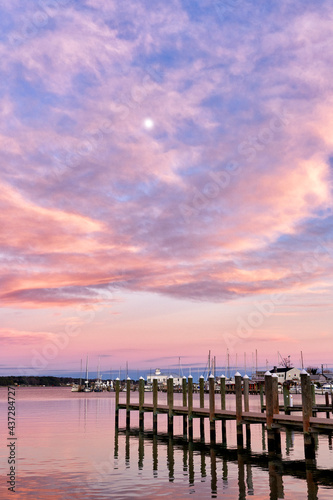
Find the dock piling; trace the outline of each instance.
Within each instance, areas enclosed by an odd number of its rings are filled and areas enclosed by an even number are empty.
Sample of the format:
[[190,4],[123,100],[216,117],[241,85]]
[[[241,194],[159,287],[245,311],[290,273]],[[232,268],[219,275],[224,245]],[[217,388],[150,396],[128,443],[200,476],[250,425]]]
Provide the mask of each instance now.
[[278,414],[279,414],[279,403],[278,384],[278,375],[275,373],[273,373],[272,376],[272,383],[273,403],[273,415]]
[[209,377],[209,409],[210,431],[210,439],[212,444],[215,444],[216,440],[215,418],[215,380],[214,375],[211,374]]
[[[202,374],[199,379],[199,384],[200,404],[200,408],[204,408],[204,378]],[[204,434],[204,417],[200,417],[200,438],[201,442],[204,442],[205,441]]]
[[139,382],[139,427],[142,432],[144,428],[144,413],[143,409],[144,399],[144,385],[145,385],[143,377],[140,377]]
[[273,416],[273,409],[274,405],[273,398],[273,389],[272,374],[268,371],[266,371],[265,376],[265,385],[266,407],[266,425],[268,430],[272,430]]
[[169,435],[173,436],[173,378],[174,377],[170,376],[167,381],[167,394],[168,414],[168,431]]
[[193,441],[193,379],[192,375],[189,375],[188,380],[188,425],[189,441]]
[[[187,405],[187,383],[186,378],[187,377],[183,376],[182,383],[183,405],[185,408]],[[185,440],[187,437],[187,417],[185,414],[183,417],[183,436]]]
[[237,444],[239,447],[243,447],[243,440],[242,417],[242,378],[240,373],[236,372],[235,377],[235,381],[236,403],[236,415],[237,437]]
[[127,377],[126,386],[126,428],[129,429],[130,429],[130,395],[131,381],[130,377]]
[[[244,405],[244,410],[245,412],[249,412],[249,378],[247,374],[245,374],[243,378],[243,385]],[[246,445],[249,449],[251,445],[251,434],[250,425],[246,423],[245,427],[246,437]]]
[[158,395],[158,383],[157,379],[153,379],[153,433],[156,434],[157,432],[157,413]]
[[260,386],[260,401],[261,411],[263,414],[264,410],[264,388],[262,384]]
[[117,429],[119,426],[119,399],[120,387],[120,383],[119,378],[116,379],[115,390],[115,425]]
[[[226,382],[225,375],[223,374],[220,379],[220,384],[221,404],[221,409],[224,410],[226,409]],[[221,422],[222,428],[222,442],[225,446],[227,442],[226,433],[226,420],[222,418]]]
[[288,408],[290,405],[290,395],[289,388],[287,385],[283,385],[283,393],[284,407],[284,411],[286,415],[290,415],[290,411]]
[[302,400],[303,425],[303,430],[304,434],[309,434],[310,430],[310,418],[312,415],[312,398],[310,382],[310,378],[307,372],[303,369],[300,374],[301,378]]
[[[329,394],[326,390],[325,395],[325,406],[328,407],[329,407]],[[326,417],[329,418],[330,418],[330,413],[328,410],[326,413]]]

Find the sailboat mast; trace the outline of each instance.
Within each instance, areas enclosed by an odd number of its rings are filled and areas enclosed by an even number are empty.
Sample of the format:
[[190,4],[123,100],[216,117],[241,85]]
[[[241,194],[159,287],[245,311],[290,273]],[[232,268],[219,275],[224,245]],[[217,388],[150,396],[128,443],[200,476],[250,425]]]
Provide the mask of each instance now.
[[86,381],[85,381],[88,386],[89,381],[88,378],[88,357],[87,355],[86,362]]
[[81,357],[80,368],[80,380],[79,385],[81,389],[82,379],[82,359]]

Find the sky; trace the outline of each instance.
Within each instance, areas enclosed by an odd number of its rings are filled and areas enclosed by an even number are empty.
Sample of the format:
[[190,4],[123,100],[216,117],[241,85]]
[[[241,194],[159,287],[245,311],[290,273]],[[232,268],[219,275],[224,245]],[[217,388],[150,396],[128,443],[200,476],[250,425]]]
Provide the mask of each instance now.
[[128,368],[142,375],[151,369],[177,370],[180,356],[182,369],[198,371],[207,363],[208,350],[217,360],[218,371],[224,371],[228,351],[231,364],[243,373],[253,369],[257,349],[259,366],[273,366],[289,354],[295,366],[306,365],[332,364],[333,231],[332,227],[333,105],[332,72],[333,62],[332,1],[187,0],[118,2],[110,0],[47,0],[38,2],[3,0],[1,4],[0,154],[1,158],[0,193],[1,212],[0,245],[0,374],[61,374],[78,373],[88,354],[92,371],[100,361],[102,373]]

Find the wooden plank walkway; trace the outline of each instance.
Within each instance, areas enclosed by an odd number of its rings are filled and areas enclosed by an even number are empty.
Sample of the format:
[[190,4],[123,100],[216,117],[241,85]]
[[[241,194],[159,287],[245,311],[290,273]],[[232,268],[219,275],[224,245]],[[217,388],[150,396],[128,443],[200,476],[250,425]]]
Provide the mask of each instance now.
[[[292,428],[303,431],[305,449],[308,450],[314,446],[311,434],[315,432],[333,432],[333,419],[329,418],[331,408],[326,397],[325,406],[316,405],[308,375],[304,370],[301,374],[302,390],[302,412],[297,411],[297,415],[291,413],[292,409],[289,405],[290,400],[288,392],[284,390],[284,407],[279,405],[277,376],[268,372],[265,375],[265,410],[264,408],[263,393],[261,393],[260,404],[261,411],[249,411],[249,382],[248,377],[244,375],[243,386],[240,373],[235,375],[235,382],[236,394],[234,410],[226,409],[225,388],[225,380],[221,379],[220,397],[216,397],[214,377],[209,376],[209,405],[205,409],[203,376],[200,380],[200,400],[193,407],[193,379],[189,376],[188,383],[183,378],[182,404],[175,404],[173,381],[171,376],[168,380],[167,401],[162,403],[158,402],[158,391],[157,380],[153,380],[153,401],[148,403],[144,401],[144,380],[140,378],[139,387],[139,401],[133,402],[130,396],[131,382],[128,378],[126,385],[126,400],[120,403],[120,393],[119,380],[116,384],[116,403],[115,419],[117,428],[119,423],[119,410],[126,410],[126,429],[130,428],[130,415],[133,410],[139,412],[139,429],[144,430],[144,415],[147,411],[153,415],[153,432],[157,434],[157,414],[166,414],[168,419],[168,433],[173,436],[173,420],[175,416],[180,416],[183,420],[183,436],[188,436],[188,441],[193,441],[193,419],[200,419],[200,439],[205,440],[205,419],[209,421],[211,443],[216,443],[216,421],[222,421],[222,443],[226,443],[226,420],[232,420],[236,422],[237,446],[243,446],[243,425],[246,425],[246,439],[250,440],[250,425],[257,424],[264,425],[267,430],[269,449],[278,446],[275,442],[281,428]],[[317,417],[316,412],[320,407],[326,411],[326,418]],[[285,413],[280,412],[284,409]]]
[[[288,415],[282,414],[273,414],[273,424],[283,427],[288,426],[297,427],[301,429],[303,426],[303,416]],[[252,424],[256,423],[261,424],[265,424],[267,420],[266,414],[259,412],[242,412],[242,424]],[[310,417],[310,422],[311,428],[318,429],[333,430],[333,420],[325,418]],[[227,410],[215,409],[213,416],[214,420],[236,420],[236,411],[232,410]],[[202,417],[206,418],[210,417],[210,408],[192,408],[192,418],[198,418]],[[174,406],[172,412],[172,416],[188,416],[188,406]],[[156,408],[156,412],[159,414],[169,414],[169,406],[159,404]],[[149,403],[142,404],[142,410],[145,412],[154,412],[154,405]],[[131,403],[128,408],[131,411],[139,411],[140,407],[139,403]],[[119,409],[127,409],[126,403],[119,403]]]

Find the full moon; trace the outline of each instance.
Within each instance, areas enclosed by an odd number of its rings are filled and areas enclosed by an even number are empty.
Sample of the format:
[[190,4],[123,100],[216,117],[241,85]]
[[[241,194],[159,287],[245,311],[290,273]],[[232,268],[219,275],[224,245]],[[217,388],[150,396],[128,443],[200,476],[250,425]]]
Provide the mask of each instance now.
[[146,118],[144,121],[144,127],[149,130],[150,128],[151,130],[154,126],[154,123],[152,119],[150,118]]

